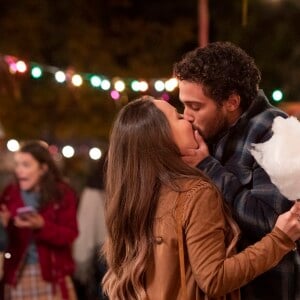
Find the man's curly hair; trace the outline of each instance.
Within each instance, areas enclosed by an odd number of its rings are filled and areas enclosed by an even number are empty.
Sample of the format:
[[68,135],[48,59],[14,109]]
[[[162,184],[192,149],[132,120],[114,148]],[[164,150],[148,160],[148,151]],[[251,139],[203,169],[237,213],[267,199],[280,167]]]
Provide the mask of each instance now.
[[185,54],[180,62],[174,63],[174,76],[178,79],[200,84],[202,85],[206,95],[220,104],[225,100],[233,93],[237,93],[241,98],[241,107],[244,112],[250,105],[257,96],[259,83],[261,79],[261,74],[253,59],[244,50],[229,42],[215,42],[209,44],[203,48],[198,48]]

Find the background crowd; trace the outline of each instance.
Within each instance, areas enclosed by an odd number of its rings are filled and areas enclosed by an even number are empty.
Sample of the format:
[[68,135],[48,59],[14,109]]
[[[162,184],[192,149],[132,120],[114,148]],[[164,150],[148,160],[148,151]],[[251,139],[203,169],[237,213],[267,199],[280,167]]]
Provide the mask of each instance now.
[[24,143],[14,155],[14,168],[13,176],[3,188],[0,199],[0,218],[1,284],[1,299],[13,300],[18,299],[43,299],[47,297],[60,297],[56,299],[101,299],[102,295],[100,283],[106,266],[100,259],[100,248],[105,236],[104,213],[104,199],[103,174],[105,155],[98,162],[87,181],[85,189],[80,194],[76,192],[71,182],[63,177],[61,172],[48,149],[48,145],[41,141],[29,141]]

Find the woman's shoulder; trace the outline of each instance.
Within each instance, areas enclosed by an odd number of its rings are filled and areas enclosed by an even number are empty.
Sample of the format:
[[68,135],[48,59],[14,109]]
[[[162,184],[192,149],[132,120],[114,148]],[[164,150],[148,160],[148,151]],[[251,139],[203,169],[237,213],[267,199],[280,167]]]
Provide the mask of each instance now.
[[75,199],[77,203],[78,198],[77,194],[75,190],[68,182],[64,181],[59,181],[57,184],[59,189],[62,194],[63,198],[72,199],[72,200]]
[[206,194],[212,194],[217,197],[219,196],[219,192],[216,186],[209,179],[203,178],[194,178],[183,178],[177,179],[173,182],[172,186],[168,185],[162,186],[161,192],[161,196],[174,198],[174,194],[180,194],[180,198],[185,199],[184,203],[185,202],[191,201],[195,199],[199,199],[202,194],[208,195]]
[[20,193],[20,189],[18,184],[14,182],[12,182],[5,186],[1,194],[2,196],[9,195],[17,193]]
[[200,179],[190,179],[182,181],[183,192],[181,194],[180,201],[179,206],[183,204],[184,208],[185,214],[190,214],[188,213],[196,210],[203,211],[210,211],[211,209],[215,209],[222,206],[222,198],[220,193],[218,189],[210,180]]
[[57,182],[59,188],[64,191],[75,192],[75,191],[71,185],[65,180],[61,180]]
[[179,181],[180,189],[184,192],[182,193],[187,193],[188,195],[192,195],[197,192],[205,190],[209,190],[217,192],[217,188],[216,187],[209,179],[203,178],[184,178]]

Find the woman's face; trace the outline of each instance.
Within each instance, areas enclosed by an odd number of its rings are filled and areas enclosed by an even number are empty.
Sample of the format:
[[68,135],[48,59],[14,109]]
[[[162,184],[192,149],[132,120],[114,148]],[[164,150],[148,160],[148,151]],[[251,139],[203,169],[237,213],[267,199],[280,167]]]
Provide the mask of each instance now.
[[15,153],[15,173],[21,189],[26,191],[31,190],[37,190],[39,187],[39,183],[41,178],[47,169],[46,165],[39,163],[30,153],[20,152]]
[[165,101],[159,100],[154,100],[154,104],[163,112],[167,119],[171,129],[173,136],[174,141],[183,155],[186,149],[195,149],[199,147],[195,139],[194,135],[194,131],[190,122],[184,119],[182,115],[178,113],[176,109],[171,105]]

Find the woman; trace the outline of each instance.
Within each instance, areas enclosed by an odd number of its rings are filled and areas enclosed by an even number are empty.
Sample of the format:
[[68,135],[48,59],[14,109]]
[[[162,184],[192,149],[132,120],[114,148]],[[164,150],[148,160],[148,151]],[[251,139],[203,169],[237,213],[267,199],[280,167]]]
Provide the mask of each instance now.
[[[272,232],[259,242],[238,254],[233,253],[238,233],[237,227],[223,206],[223,202],[217,188],[199,171],[186,165],[183,161],[181,155],[186,148],[197,147],[191,125],[178,114],[174,108],[166,102],[145,97],[130,103],[120,111],[112,130],[108,157],[106,222],[108,231],[108,237],[104,250],[109,269],[103,281],[103,287],[110,299],[146,299],[151,300],[184,299],[184,284],[187,288],[186,299],[196,300],[201,299],[239,299],[238,288],[278,263],[282,257],[296,247],[294,241],[300,237],[300,224],[298,220],[300,208],[298,203],[290,211],[280,216]],[[176,229],[178,224],[183,231],[184,257],[185,270],[180,266],[178,240],[180,233]],[[183,269],[182,288],[179,274]]]
[[35,299],[39,300],[46,299],[76,299],[70,276],[75,268],[71,255],[71,245],[77,235],[76,212],[77,199],[74,192],[63,180],[45,144],[40,142],[33,141],[23,145],[15,155],[15,168],[16,182],[6,187],[0,199],[1,205],[1,220],[7,229],[9,244],[7,250],[11,257],[5,260],[4,265],[5,299],[10,300],[22,299],[27,300]]

